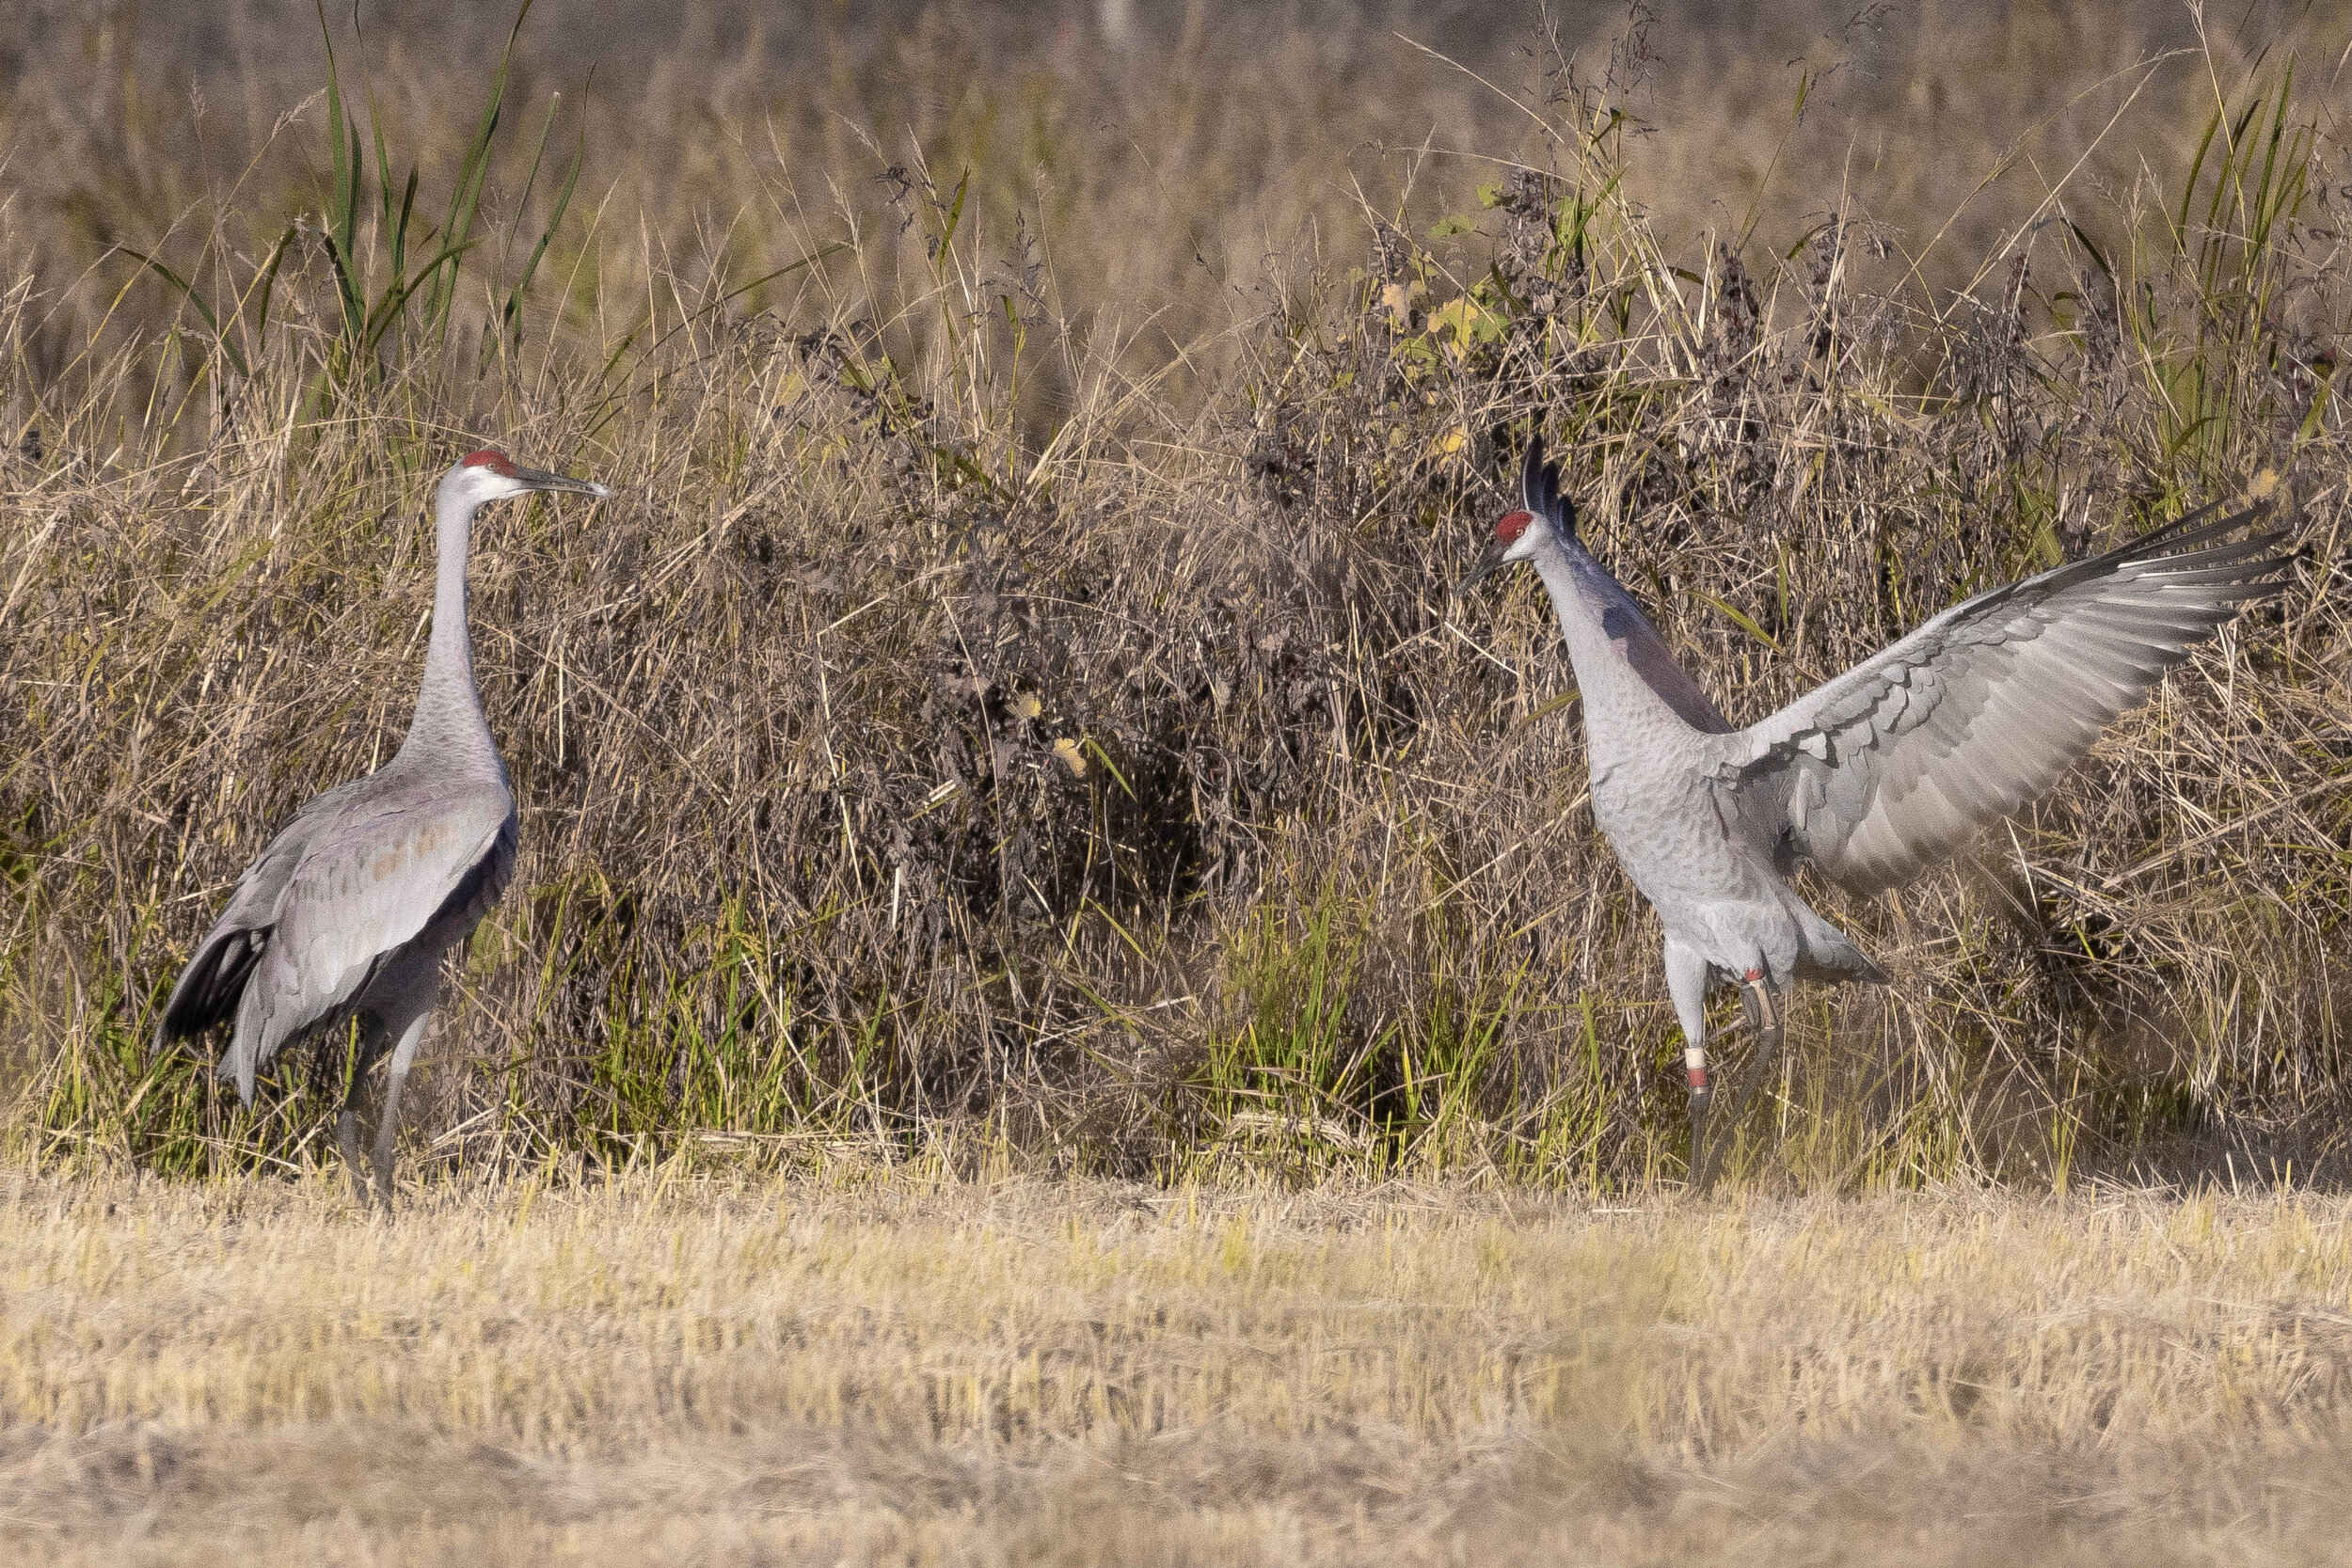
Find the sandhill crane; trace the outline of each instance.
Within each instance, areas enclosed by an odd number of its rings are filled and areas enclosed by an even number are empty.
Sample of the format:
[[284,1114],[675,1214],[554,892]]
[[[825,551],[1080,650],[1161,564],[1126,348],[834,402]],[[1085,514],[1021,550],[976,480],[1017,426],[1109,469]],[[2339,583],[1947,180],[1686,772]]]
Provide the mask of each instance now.
[[1735,729],[1679,666],[1626,589],[1587,551],[1539,438],[1524,456],[1521,508],[1501,517],[1480,563],[1456,593],[1516,562],[1533,562],[1552,600],[1582,699],[1593,816],[1625,870],[1662,920],[1667,986],[1685,1038],[1694,1187],[1708,1184],[1704,995],[1711,983],[1736,983],[1760,1048],[1731,1125],[1781,1045],[1780,997],[1799,979],[1885,983],[1883,971],[1799,896],[1785,879],[1804,860],[1841,888],[1863,894],[1898,886],[1985,825],[2035,800],[2092,747],[2101,731],[2248,602],[2282,593],[2292,555],[2280,552],[2285,534],[2261,528],[2266,506],[2209,522],[2210,505],[2103,555],[1994,589],[1942,612],[1875,656],[1747,729]]
[[467,939],[512,878],[519,834],[516,806],[474,684],[467,612],[467,562],[473,516],[487,502],[544,490],[609,497],[605,485],[517,467],[500,450],[471,452],[443,477],[437,491],[437,587],[428,650],[412,722],[398,753],[379,769],[309,800],[240,878],[228,908],[178,978],[156,1030],[155,1046],[199,1035],[234,1017],[232,1038],[218,1069],[250,1106],[257,1072],[288,1045],[358,1019],[361,1051],[338,1122],[338,1145],[361,1202],[369,1197],[357,1143],[356,1110],[369,1069],[389,1051],[390,1060],[374,1137],[373,1184],[376,1202],[391,1209],[392,1148],[402,1087],[438,996],[441,957]]

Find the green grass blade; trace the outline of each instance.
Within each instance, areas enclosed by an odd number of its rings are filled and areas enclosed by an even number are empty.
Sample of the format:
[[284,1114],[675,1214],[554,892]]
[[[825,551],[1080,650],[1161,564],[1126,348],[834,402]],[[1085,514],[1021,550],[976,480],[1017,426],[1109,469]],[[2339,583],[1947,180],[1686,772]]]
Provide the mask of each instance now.
[[403,308],[410,297],[443,267],[453,262],[465,252],[481,242],[473,240],[461,245],[446,246],[410,277],[386,291],[370,312],[361,338],[362,346],[372,352],[389,328],[400,319]]
[[[522,0],[493,76],[474,135],[462,160],[447,219],[440,233],[444,246],[463,246],[469,239],[488,169],[492,146],[502,111],[505,89],[518,36],[532,7],[532,0]],[[426,326],[437,342],[445,341],[450,311],[454,302],[458,267],[453,260],[436,277],[428,299]]]
[[339,71],[322,0],[317,8],[327,68],[328,138],[330,146],[330,186],[326,212],[326,233],[334,255],[346,333],[356,340],[366,318],[353,261],[362,169],[358,130],[349,118],[341,88]]
[[2192,158],[2183,186],[2177,214],[2171,226],[2175,251],[2185,256],[2187,251],[2188,218],[2190,206],[2214,138],[2223,122],[2222,113],[2217,110],[2208,119]]
[[264,265],[258,275],[250,293],[254,301],[254,336],[258,343],[266,327],[277,281],[285,254],[297,235],[298,226],[290,224],[282,231],[275,243]]
[[250,375],[249,366],[242,354],[227,340],[215,312],[196,292],[189,281],[159,260],[146,253],[125,246],[121,251],[169,282],[199,313],[215,341],[242,375]]
[[[510,287],[502,311],[502,323],[509,341],[518,346],[520,339],[520,313],[523,297],[569,207],[584,158],[585,139],[585,105],[583,102],[579,135],[549,217],[518,277]],[[543,124],[538,150],[534,149],[531,181],[535,181],[540,156],[561,98],[551,98],[547,121]],[[523,200],[527,202],[532,182],[527,182]]]

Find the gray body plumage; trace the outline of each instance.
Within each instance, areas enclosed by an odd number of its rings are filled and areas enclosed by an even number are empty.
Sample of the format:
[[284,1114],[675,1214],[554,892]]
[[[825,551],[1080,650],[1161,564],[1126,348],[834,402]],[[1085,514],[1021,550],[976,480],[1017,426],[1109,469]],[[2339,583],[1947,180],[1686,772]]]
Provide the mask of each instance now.
[[1763,819],[1741,797],[1740,777],[1725,768],[1742,738],[1666,656],[1662,641],[1621,586],[1565,530],[1532,557],[1554,604],[1577,675],[1585,724],[1594,818],[1635,885],[1661,914],[1669,944],[1733,980],[1759,967],[1783,988],[1797,977],[1883,978],[1872,962],[1788,888]]
[[218,1068],[250,1104],[258,1074],[286,1048],[357,1019],[360,1028],[360,1060],[338,1137],[358,1180],[352,1115],[359,1084],[373,1063],[391,1057],[375,1145],[378,1197],[390,1201],[390,1147],[401,1087],[436,1004],[442,956],[464,942],[512,879],[518,844],[518,820],[508,777],[481,709],[473,678],[467,617],[466,567],[472,517],[484,501],[543,488],[606,494],[604,488],[516,467],[498,452],[476,453],[445,476],[437,493],[437,578],[431,639],[412,724],[397,754],[373,773],[327,791],[306,803],[241,877],[228,906],[176,983],[157,1028],[158,1046],[233,1021],[232,1037]]
[[1585,549],[1539,444],[1531,448],[1523,478],[1524,512],[1504,520],[1479,576],[1518,559],[1534,563],[1554,607],[1581,695],[1596,823],[1664,927],[1667,979],[1691,1053],[1694,1100],[1704,1119],[1704,991],[1717,979],[1752,988],[1752,1010],[1777,1036],[1770,997],[1800,979],[1885,981],[1880,967],[1796,894],[1786,879],[1804,861],[1839,887],[1864,894],[1899,885],[1992,822],[2044,795],[2121,712],[2143,700],[2166,673],[2249,602],[2281,591],[2290,559],[2258,510],[2210,522],[2211,507],[2106,554],[1995,589],[1946,610],[1876,656],[1753,726],[1735,730],[1677,665],[1629,594]]

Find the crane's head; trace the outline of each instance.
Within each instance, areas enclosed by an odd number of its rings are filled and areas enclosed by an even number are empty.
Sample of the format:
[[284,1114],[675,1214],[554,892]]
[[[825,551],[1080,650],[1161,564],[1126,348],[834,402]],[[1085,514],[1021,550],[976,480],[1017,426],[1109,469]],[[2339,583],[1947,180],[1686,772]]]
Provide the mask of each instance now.
[[1529,443],[1522,467],[1522,506],[1501,516],[1494,526],[1492,537],[1476,568],[1455,587],[1460,594],[1513,562],[1531,558],[1545,542],[1565,542],[1574,537],[1575,516],[1573,505],[1562,492],[1557,464],[1545,462],[1540,436]]
[[442,498],[469,509],[493,501],[540,491],[566,491],[606,499],[612,493],[603,484],[517,466],[504,451],[489,447],[467,455],[445,477],[441,483]]

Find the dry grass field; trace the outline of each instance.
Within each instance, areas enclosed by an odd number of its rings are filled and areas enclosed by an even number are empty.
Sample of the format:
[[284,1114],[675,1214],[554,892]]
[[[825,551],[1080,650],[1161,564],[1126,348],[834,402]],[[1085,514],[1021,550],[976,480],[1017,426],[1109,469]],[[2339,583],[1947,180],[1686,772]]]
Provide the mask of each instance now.
[[389,1224],[355,1212],[336,1184],[71,1180],[17,1167],[0,1179],[0,1556],[41,1563],[2282,1563],[2340,1561],[2352,1375],[2352,1203],[2301,1193],[2094,1194],[2060,1200],[1970,1192],[1870,1199],[1600,1205],[1442,1186],[1336,1184],[1303,1194],[857,1170],[798,1183],[675,1174],[426,1188]]

